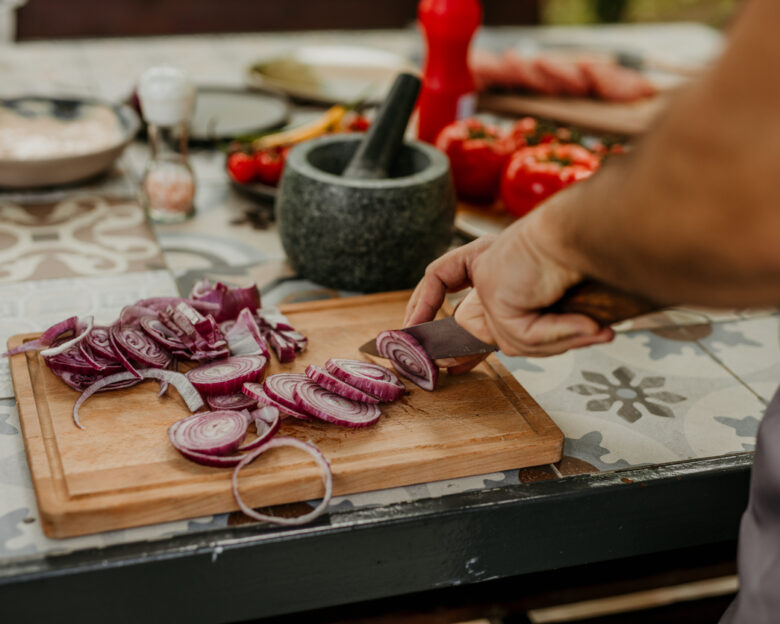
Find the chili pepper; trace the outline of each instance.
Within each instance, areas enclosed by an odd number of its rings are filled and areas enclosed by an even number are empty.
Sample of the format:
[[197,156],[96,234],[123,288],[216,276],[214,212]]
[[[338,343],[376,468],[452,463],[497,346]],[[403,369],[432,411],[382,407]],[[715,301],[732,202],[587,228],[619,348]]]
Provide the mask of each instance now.
[[546,143],[523,148],[515,152],[508,161],[501,178],[501,198],[507,211],[517,216],[523,216],[546,198],[569,185],[590,176],[599,166],[599,158],[581,146],[574,144]]

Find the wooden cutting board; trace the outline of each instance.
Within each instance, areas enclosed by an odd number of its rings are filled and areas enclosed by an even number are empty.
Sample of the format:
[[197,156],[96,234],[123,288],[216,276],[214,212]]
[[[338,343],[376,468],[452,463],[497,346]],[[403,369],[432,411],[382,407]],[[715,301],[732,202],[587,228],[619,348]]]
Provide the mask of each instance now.
[[629,103],[603,101],[587,98],[569,98],[506,94],[480,94],[478,106],[479,110],[516,116],[529,115],[548,118],[558,122],[575,125],[588,130],[611,133],[631,135],[641,134],[648,130],[656,118],[667,106],[671,96],[671,92],[660,92],[656,96]]
[[[230,486],[231,470],[205,467],[189,462],[169,445],[166,428],[189,413],[174,389],[159,399],[157,382],[148,381],[129,389],[99,394],[88,400],[79,413],[85,432],[72,424],[72,407],[78,395],[52,374],[36,352],[12,356],[10,365],[24,439],[44,532],[51,537],[66,537],[237,510]],[[383,416],[374,427],[350,429],[324,423],[286,420],[279,433],[314,442],[331,462],[334,474],[334,494],[340,495],[555,462],[561,458],[563,436],[559,429],[493,355],[470,374],[458,377],[441,376],[437,390],[431,394],[407,382],[408,394],[397,403],[383,406]],[[302,372],[309,363],[323,364],[329,357],[359,358],[358,347],[381,330],[399,326],[409,293],[401,292],[289,305],[282,308],[295,327],[309,336],[309,349],[291,364],[270,363],[269,374],[286,371]],[[270,451],[241,472],[241,492],[249,504],[263,506],[313,499],[323,495],[319,471],[306,455],[288,447]],[[9,340],[10,349],[38,335],[16,335]]]

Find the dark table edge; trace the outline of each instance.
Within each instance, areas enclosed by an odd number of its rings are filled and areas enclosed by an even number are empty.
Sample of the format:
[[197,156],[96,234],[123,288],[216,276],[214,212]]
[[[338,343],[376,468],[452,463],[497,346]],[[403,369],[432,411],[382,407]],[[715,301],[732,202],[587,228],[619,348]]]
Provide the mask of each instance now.
[[752,453],[741,454],[500,487],[370,509],[335,510],[318,524],[294,530],[247,525],[178,536],[159,541],[126,544],[16,562],[0,569],[0,613],[13,617],[7,621],[68,621],[78,615],[80,622],[183,621],[226,622],[273,616],[616,559],[735,539],[747,496]]

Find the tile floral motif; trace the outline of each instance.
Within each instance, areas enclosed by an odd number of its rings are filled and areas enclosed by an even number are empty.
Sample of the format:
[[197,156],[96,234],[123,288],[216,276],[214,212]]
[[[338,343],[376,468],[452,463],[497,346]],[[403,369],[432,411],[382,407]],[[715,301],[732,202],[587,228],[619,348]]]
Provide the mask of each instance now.
[[686,397],[666,391],[647,392],[648,389],[660,388],[664,386],[665,378],[657,376],[650,376],[642,378],[637,385],[631,383],[636,374],[624,366],[620,366],[611,373],[618,383],[613,383],[603,374],[592,371],[582,371],[582,377],[592,384],[580,384],[569,386],[567,390],[584,396],[599,395],[608,395],[603,398],[593,399],[587,402],[586,409],[590,411],[607,411],[616,403],[622,403],[616,413],[628,422],[634,422],[642,417],[642,412],[637,408],[641,406],[647,413],[668,418],[674,417],[674,413],[668,405],[684,401]]
[[159,247],[139,205],[133,200],[107,199],[95,196],[69,197],[53,204],[25,206],[8,202],[0,202],[0,283],[78,276],[90,276],[125,273],[165,267]]

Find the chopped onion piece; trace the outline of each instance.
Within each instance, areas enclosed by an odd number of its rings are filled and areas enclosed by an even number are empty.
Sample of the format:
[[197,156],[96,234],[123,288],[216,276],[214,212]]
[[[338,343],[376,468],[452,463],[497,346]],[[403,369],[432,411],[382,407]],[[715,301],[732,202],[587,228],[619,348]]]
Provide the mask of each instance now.
[[388,358],[397,372],[425,390],[434,391],[438,377],[438,369],[420,343],[412,336],[404,331],[396,330],[388,330],[380,333],[376,339],[376,344],[379,355]]
[[97,326],[93,326],[92,330],[90,331],[85,340],[93,352],[117,363],[120,363],[115,350],[110,344],[109,331],[109,327]]
[[173,350],[187,348],[184,344],[176,335],[172,330],[165,325],[155,316],[147,316],[140,319],[139,324],[141,328],[152,338],[165,348]]
[[24,343],[13,349],[2,354],[3,357],[7,357],[32,350],[39,350],[52,344],[63,334],[70,331],[77,332],[78,317],[73,316],[50,327],[46,330],[43,333],[38,339]]
[[405,389],[403,384],[392,371],[382,366],[364,361],[339,358],[331,358],[326,363],[326,368],[331,374],[345,382],[381,399],[379,400],[392,402],[403,396]]
[[301,420],[311,420],[310,415],[302,412],[296,408],[284,405],[275,400],[268,395],[261,384],[255,383],[245,383],[242,388],[242,392],[248,396],[256,400],[261,405],[275,407],[284,413]]
[[[326,511],[332,497],[333,485],[333,476],[329,463],[322,453],[314,445],[289,437],[276,437],[266,442],[246,456],[236,465],[232,477],[232,485],[234,497],[241,510],[248,516],[257,520],[287,526],[299,526],[312,521],[321,515]],[[321,502],[310,512],[295,518],[284,518],[258,513],[245,504],[239,493],[238,484],[238,477],[242,468],[253,461],[268,449],[281,447],[288,446],[297,448],[310,454],[320,468],[325,489]]]
[[239,314],[236,321],[228,321],[220,327],[224,327],[227,323],[231,323],[230,328],[224,335],[228,345],[231,355],[251,355],[260,354],[267,358],[270,356],[266,340],[262,334],[252,313],[248,308],[244,308]]
[[296,404],[300,410],[308,413],[322,420],[336,424],[355,428],[368,426],[376,423],[381,415],[381,411],[377,405],[354,401],[329,391],[313,381],[309,380],[297,384],[295,391]]
[[313,365],[309,365],[306,369],[306,375],[312,380],[327,390],[351,400],[374,404],[379,403],[379,399],[359,389],[344,382],[330,374],[327,370],[319,366]]
[[114,345],[125,355],[130,359],[146,367],[165,368],[170,364],[171,355],[145,332],[138,328],[116,324],[109,330]]
[[169,438],[177,450],[184,450],[211,455],[227,455],[239,447],[247,432],[248,424],[244,416],[240,413],[233,411],[222,410],[220,411],[202,412],[182,419],[172,424],[169,429]]
[[208,396],[230,394],[241,389],[245,382],[254,382],[263,375],[268,361],[265,357],[257,355],[251,356],[236,356],[206,364],[190,370],[186,374],[187,378],[199,391]]
[[268,440],[279,430],[281,421],[280,412],[278,408],[271,406],[265,406],[254,411],[251,415],[254,419],[257,435],[256,439],[239,447],[237,450],[243,452],[253,450]]
[[138,376],[130,372],[122,372],[102,378],[89,386],[77,400],[73,408],[73,421],[79,428],[85,429],[79,422],[78,411],[82,404],[91,396],[105,387],[120,382],[135,379],[139,377],[146,378],[163,379],[169,381],[177,390],[182,397],[190,411],[194,412],[201,408],[204,404],[202,399],[195,387],[188,381],[184,374],[164,369],[149,368],[138,371]]

